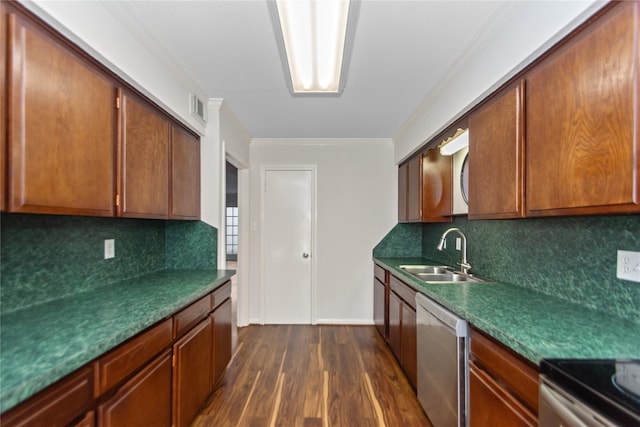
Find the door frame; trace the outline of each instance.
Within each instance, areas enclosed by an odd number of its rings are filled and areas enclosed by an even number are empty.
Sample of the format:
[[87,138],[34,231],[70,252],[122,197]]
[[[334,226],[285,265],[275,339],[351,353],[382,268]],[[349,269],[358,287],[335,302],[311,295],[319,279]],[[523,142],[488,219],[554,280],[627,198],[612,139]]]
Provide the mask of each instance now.
[[265,324],[266,316],[266,295],[265,254],[266,254],[264,225],[265,223],[265,199],[266,175],[268,171],[307,171],[311,172],[311,264],[310,284],[311,288],[311,325],[317,325],[317,294],[316,290],[317,276],[317,262],[318,258],[317,243],[317,165],[310,164],[298,165],[284,164],[286,165],[262,165],[260,177],[260,221],[261,223],[260,232],[260,312],[261,324]]

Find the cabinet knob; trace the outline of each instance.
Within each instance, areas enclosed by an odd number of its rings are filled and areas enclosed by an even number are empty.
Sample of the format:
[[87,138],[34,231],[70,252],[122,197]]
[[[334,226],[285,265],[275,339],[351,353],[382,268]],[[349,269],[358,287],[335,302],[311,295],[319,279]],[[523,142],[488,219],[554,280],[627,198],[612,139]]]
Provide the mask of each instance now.
[[305,259],[309,258],[309,254],[307,253],[303,253],[302,257],[303,255],[303,259],[304,257]]

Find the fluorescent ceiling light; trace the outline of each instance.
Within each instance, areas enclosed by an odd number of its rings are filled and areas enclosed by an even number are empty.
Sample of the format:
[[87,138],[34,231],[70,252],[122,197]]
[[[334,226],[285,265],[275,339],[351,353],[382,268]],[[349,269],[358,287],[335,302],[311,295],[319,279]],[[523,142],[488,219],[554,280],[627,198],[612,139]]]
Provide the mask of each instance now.
[[350,0],[276,0],[277,9],[291,80],[293,93],[339,93],[341,89],[341,82]]
[[447,156],[452,155],[457,152],[469,145],[469,135],[468,130],[458,129],[454,135],[454,136],[443,141],[440,146],[440,153]]

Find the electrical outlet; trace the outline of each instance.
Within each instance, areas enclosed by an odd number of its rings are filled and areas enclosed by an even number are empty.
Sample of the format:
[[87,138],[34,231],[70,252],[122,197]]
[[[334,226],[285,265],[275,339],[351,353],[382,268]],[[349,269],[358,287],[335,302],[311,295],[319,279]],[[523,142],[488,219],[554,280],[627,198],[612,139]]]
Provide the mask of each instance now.
[[105,240],[104,241],[104,259],[110,259],[115,257],[115,240],[113,239],[107,239]]
[[629,251],[617,250],[617,278],[636,282],[640,282],[640,252],[634,251]]
[[461,250],[462,239],[460,237],[456,237],[456,250],[459,251]]

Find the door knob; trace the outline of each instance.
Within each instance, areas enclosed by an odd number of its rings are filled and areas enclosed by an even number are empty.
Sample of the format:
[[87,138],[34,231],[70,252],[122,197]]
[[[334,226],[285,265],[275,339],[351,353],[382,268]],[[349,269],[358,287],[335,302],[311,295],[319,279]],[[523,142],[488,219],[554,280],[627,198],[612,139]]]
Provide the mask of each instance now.
[[309,258],[309,254],[307,253],[303,253],[302,257],[303,255],[303,259],[304,257],[305,259]]

